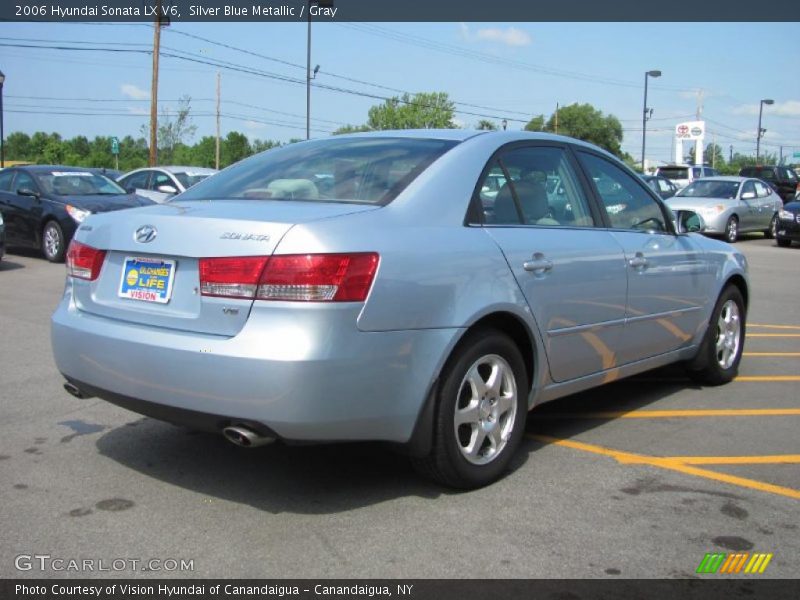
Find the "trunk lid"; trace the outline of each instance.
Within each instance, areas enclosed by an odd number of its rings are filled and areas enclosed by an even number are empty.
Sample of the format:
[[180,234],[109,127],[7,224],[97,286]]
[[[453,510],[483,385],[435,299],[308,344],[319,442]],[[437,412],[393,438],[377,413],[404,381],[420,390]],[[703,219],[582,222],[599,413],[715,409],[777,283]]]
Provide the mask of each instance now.
[[[74,238],[80,242],[107,252],[100,276],[94,281],[74,280],[74,299],[79,310],[117,320],[153,326],[213,335],[232,336],[239,332],[248,318],[253,300],[213,297],[200,295],[199,258],[254,256],[271,256],[284,234],[294,225],[380,208],[355,204],[254,200],[238,201],[206,201],[176,202],[113,213],[93,215],[80,226]],[[138,288],[141,281],[148,281],[148,273],[157,273],[152,281],[163,280],[162,289],[147,295],[150,300],[128,298],[131,287]]]

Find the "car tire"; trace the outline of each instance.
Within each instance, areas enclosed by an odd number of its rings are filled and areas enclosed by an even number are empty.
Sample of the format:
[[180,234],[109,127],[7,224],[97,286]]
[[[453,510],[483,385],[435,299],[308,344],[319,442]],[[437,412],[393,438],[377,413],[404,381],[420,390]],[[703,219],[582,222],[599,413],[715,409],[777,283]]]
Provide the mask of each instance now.
[[769,226],[764,233],[764,237],[769,240],[773,240],[778,234],[778,215],[776,214],[772,216],[772,220],[769,222]]
[[[462,489],[473,489],[485,486],[499,479],[506,471],[512,457],[523,437],[527,412],[528,382],[524,361],[518,348],[508,336],[494,329],[482,329],[467,334],[454,351],[443,370],[436,397],[432,451],[425,457],[412,459],[415,467],[423,475],[447,486]],[[492,378],[496,381],[495,385],[486,385]]]
[[66,247],[63,231],[60,225],[55,220],[50,220],[45,225],[42,231],[41,245],[41,249],[45,257],[48,261],[56,263],[64,261]]
[[777,237],[776,242],[777,246],[781,247],[786,248],[791,246],[791,241],[790,239]]
[[724,238],[729,243],[735,243],[738,239],[739,235],[739,231],[738,224],[739,226],[738,218],[734,215],[729,218],[726,224]]
[[709,385],[720,385],[730,382],[737,374],[745,340],[746,316],[744,301],[741,293],[735,285],[728,285],[720,295],[711,316],[706,333],[696,356],[688,365],[688,372],[691,378],[701,383]]

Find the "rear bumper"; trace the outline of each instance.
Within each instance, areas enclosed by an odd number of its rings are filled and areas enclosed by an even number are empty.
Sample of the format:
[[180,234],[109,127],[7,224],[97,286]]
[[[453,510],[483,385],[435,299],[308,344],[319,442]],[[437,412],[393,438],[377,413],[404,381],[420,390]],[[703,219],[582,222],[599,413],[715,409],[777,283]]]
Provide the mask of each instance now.
[[218,430],[231,422],[248,423],[286,440],[319,441],[377,440],[403,443],[409,441],[430,387],[458,334],[459,329],[435,329],[367,333],[356,330],[357,307],[342,305],[338,307],[284,306],[254,307],[244,329],[234,337],[201,335],[121,322],[79,311],[73,304],[68,289],[52,318],[51,333],[55,363],[66,379],[88,393],[154,418],[207,430]]

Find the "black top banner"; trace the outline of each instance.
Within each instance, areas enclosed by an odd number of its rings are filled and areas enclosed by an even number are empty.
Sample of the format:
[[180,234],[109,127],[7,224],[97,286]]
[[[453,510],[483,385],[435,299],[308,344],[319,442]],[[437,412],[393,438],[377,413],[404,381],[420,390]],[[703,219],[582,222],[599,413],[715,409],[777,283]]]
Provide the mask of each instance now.
[[719,22],[775,22],[800,21],[800,3],[795,0],[763,0],[759,2],[732,2],[728,0],[672,0],[668,2],[645,2],[641,0],[563,0],[556,2],[512,0],[210,0],[4,0],[0,5],[0,21],[95,21],[100,22],[153,21],[158,18],[164,23],[184,21],[289,22],[293,21],[388,22]]

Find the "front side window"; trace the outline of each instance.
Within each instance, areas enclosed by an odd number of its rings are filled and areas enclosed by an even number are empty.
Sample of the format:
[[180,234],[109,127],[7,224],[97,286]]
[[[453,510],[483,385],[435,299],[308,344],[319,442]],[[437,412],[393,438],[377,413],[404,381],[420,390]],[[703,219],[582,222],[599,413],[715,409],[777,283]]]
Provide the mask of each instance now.
[[756,191],[758,197],[767,197],[772,193],[768,185],[759,181],[754,183]]
[[151,185],[150,189],[154,190],[158,190],[159,186],[170,186],[175,187],[175,184],[171,178],[166,174],[158,172],[154,172],[153,176],[151,179]]
[[417,176],[458,142],[434,139],[365,137],[361,138],[336,138],[293,144],[257,155],[242,161],[220,173],[199,183],[181,195],[180,200],[269,199],[384,204],[392,200],[408,186]]
[[120,180],[120,184],[126,189],[147,189],[149,178],[150,180],[150,171],[145,170],[130,175]]
[[35,191],[38,189],[35,183],[33,178],[27,173],[20,171],[16,173],[18,174],[14,183],[15,191],[21,189],[25,189]]
[[502,153],[492,164],[478,187],[485,223],[497,225],[528,225],[553,226],[591,227],[595,224],[586,199],[564,149],[550,146],[536,147],[518,147]]
[[646,231],[668,231],[663,211],[658,203],[635,178],[608,160],[589,153],[580,152],[579,155],[592,180],[613,228]]

